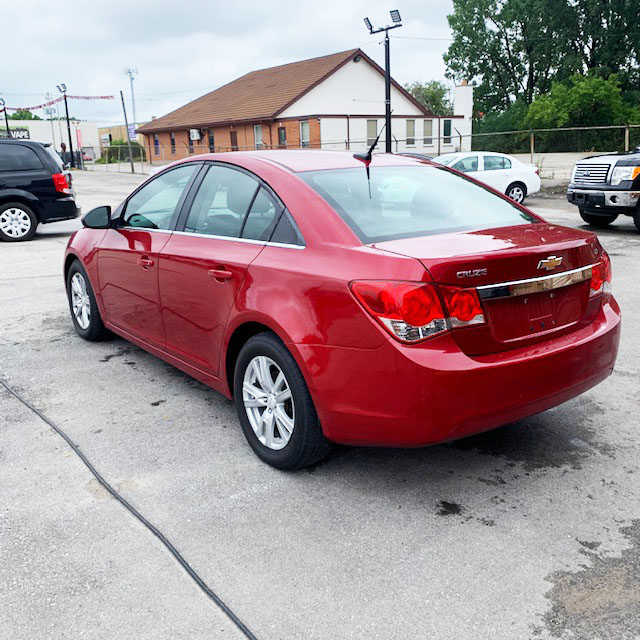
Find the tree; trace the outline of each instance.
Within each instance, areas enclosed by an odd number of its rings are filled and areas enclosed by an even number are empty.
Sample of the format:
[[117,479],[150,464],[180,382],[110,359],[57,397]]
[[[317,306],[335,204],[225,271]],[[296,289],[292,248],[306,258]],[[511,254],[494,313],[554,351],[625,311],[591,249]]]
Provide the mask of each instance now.
[[32,111],[26,110],[21,109],[14,112],[13,115],[8,115],[8,119],[23,120],[39,120],[43,119],[31,112]]
[[437,81],[430,81],[425,83],[415,82],[409,84],[405,84],[405,89],[419,102],[428,109],[435,115],[453,115],[453,106],[448,97],[448,88],[444,83]]
[[476,106],[480,111],[505,110],[516,100],[530,105],[536,97],[550,91],[553,81],[565,81],[575,73],[595,73],[607,78],[612,73],[617,73],[623,89],[630,90],[640,82],[635,64],[639,52],[640,6],[635,0],[454,0],[454,13],[447,17],[455,38],[444,57],[450,77],[477,81]]
[[622,125],[627,123],[631,114],[631,108],[624,102],[618,78],[614,74],[607,79],[597,76],[586,77],[575,74],[567,83],[555,83],[548,94],[537,98],[529,107],[526,120],[530,128],[548,128],[574,126]]

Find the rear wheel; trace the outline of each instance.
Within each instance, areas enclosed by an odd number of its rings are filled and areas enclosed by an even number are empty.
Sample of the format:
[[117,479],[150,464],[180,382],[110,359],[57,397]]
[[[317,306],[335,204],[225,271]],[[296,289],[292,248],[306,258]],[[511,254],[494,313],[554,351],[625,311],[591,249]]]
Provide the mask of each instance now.
[[522,203],[526,196],[527,191],[526,186],[520,182],[516,182],[509,185],[505,193],[509,198],[518,203]]
[[596,214],[587,212],[586,210],[581,208],[579,211],[581,218],[590,225],[599,228],[604,228],[608,226],[617,219],[618,215],[617,213]]
[[76,260],[72,264],[67,275],[67,291],[72,320],[77,333],[83,338],[89,341],[99,341],[108,335],[108,331],[103,325],[93,291],[87,275],[80,262]]
[[637,206],[635,212],[633,216],[634,223],[639,232],[640,230],[640,206]]
[[7,242],[17,242],[30,240],[35,234],[38,223],[38,220],[33,211],[27,206],[21,203],[13,202],[0,205],[0,240]]
[[239,419],[246,438],[253,450],[262,460],[279,469],[291,470],[310,465],[325,457],[331,448],[330,442],[325,438],[307,386],[294,358],[281,341],[272,333],[261,333],[248,340],[239,353],[234,373],[234,398]]

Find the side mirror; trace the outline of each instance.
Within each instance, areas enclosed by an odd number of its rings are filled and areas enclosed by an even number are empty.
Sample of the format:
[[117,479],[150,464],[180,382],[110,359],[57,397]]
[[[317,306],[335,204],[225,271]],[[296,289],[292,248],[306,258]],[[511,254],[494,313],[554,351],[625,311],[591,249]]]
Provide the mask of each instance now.
[[71,164],[70,162],[66,162],[64,165],[64,169],[69,170],[71,168]]
[[84,227],[96,229],[108,229],[111,225],[111,206],[100,206],[89,211],[81,220]]

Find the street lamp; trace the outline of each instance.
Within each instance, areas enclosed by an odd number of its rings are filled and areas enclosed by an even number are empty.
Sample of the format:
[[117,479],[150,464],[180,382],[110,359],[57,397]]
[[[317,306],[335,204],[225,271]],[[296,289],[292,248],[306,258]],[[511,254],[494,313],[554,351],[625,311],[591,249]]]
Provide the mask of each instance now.
[[74,153],[73,148],[72,140],[69,117],[67,97],[67,89],[66,84],[62,83],[57,86],[58,91],[63,94],[65,106],[66,121],[67,125],[69,146],[70,158],[70,166],[75,167]]
[[10,130],[9,127],[8,118],[5,100],[2,98],[0,98],[0,106],[4,112],[4,116],[5,120],[7,135],[8,138],[11,138]]
[[372,24],[367,16],[364,20],[365,24],[370,34],[373,34],[384,31],[385,33],[385,124],[386,128],[385,149],[386,153],[391,153],[392,149],[391,140],[391,87],[390,64],[390,43],[388,33],[390,29],[401,27],[401,18],[398,10],[391,10],[390,14],[393,24],[376,29],[374,29]]

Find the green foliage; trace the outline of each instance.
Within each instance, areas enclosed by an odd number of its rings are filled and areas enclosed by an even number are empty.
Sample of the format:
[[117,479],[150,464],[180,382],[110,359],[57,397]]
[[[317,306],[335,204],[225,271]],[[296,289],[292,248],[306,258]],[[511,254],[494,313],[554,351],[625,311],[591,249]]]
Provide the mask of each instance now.
[[512,103],[520,101],[530,105],[539,96],[551,90],[553,82],[564,82],[577,73],[587,73],[605,78],[616,72],[624,92],[640,89],[640,76],[635,63],[640,53],[640,4],[634,0],[453,0],[454,11],[448,18],[454,39],[444,57],[450,78],[473,80],[478,85],[475,93],[476,109],[485,112],[507,110]]
[[[126,141],[121,139],[112,140],[110,147],[103,148],[101,158],[95,161],[100,164],[108,164],[122,162],[129,162],[129,148]],[[141,144],[136,141],[131,141],[131,152],[134,162],[139,162],[142,157],[143,162],[146,156],[145,149]]]
[[425,83],[415,82],[409,84],[405,84],[405,89],[419,102],[428,109],[435,115],[453,115],[453,106],[448,97],[448,88],[444,83],[437,81],[430,81]]
[[43,119],[34,114],[30,110],[16,110],[12,115],[8,115],[8,119],[21,120],[39,120]]

